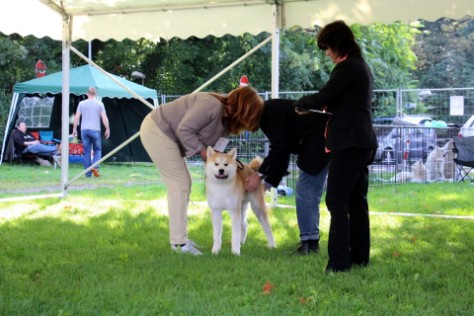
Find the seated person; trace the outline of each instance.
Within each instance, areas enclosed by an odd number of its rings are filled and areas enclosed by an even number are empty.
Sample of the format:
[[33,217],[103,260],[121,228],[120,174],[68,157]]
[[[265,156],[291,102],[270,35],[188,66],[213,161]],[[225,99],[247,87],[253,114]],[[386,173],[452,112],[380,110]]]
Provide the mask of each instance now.
[[29,153],[35,155],[42,156],[51,157],[57,162],[59,161],[59,157],[57,154],[57,150],[56,146],[52,146],[44,144],[34,138],[27,130],[26,123],[22,121],[20,121],[17,126],[17,129],[12,132],[12,136],[14,144],[15,153],[19,156]]

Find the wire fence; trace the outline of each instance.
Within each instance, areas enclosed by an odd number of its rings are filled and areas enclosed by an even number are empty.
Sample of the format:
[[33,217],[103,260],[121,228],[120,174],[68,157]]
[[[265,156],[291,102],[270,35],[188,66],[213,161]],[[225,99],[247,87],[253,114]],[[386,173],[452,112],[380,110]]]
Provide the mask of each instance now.
[[[375,90],[372,105],[374,127],[379,145],[374,163],[370,167],[370,185],[392,184],[410,182],[422,182],[457,181],[457,174],[454,162],[453,139],[458,135],[460,128],[474,113],[474,88],[454,88],[450,89],[403,89]],[[269,153],[269,142],[260,130],[254,133],[245,132],[238,136],[231,136],[228,148],[236,147],[238,151],[238,157],[243,161],[249,161],[257,155],[264,157]],[[299,171],[295,162],[297,157],[293,156],[288,170],[290,174],[284,180],[280,186],[294,188]],[[296,99],[318,91],[288,91],[279,93],[279,98]],[[169,102],[180,97],[182,95],[161,95],[161,104]],[[187,161],[191,164],[204,164],[200,157],[194,157]],[[261,92],[262,97],[266,100],[271,98],[271,92]]]

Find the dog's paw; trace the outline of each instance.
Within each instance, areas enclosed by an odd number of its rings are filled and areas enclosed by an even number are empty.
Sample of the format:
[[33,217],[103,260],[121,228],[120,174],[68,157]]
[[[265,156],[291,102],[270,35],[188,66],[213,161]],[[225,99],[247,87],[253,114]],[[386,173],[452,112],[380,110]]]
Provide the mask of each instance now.
[[214,246],[213,246],[212,250],[212,254],[217,255],[220,251],[220,247]]
[[239,256],[240,254],[240,247],[232,247],[232,251],[231,249],[232,254]]

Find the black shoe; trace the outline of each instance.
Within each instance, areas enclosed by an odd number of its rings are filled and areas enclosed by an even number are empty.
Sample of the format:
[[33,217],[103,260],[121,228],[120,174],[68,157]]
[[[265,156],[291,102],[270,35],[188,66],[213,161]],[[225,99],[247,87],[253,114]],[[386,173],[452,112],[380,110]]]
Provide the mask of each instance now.
[[308,240],[309,242],[309,251],[311,252],[318,253],[319,251],[319,239],[315,240]]
[[317,253],[319,250],[319,240],[303,240],[305,241],[301,241],[300,245],[298,247],[295,251],[297,254],[305,255],[309,255],[311,253]]
[[368,265],[368,260],[352,260],[351,262],[352,266],[365,267]]
[[298,247],[295,251],[295,253],[302,255],[308,255],[309,253],[309,241],[305,240],[306,241],[301,241],[300,245]]
[[351,269],[351,267],[343,267],[345,268],[339,267],[335,267],[331,266],[328,264],[325,269],[324,273],[327,274],[334,273],[345,272],[349,272]]

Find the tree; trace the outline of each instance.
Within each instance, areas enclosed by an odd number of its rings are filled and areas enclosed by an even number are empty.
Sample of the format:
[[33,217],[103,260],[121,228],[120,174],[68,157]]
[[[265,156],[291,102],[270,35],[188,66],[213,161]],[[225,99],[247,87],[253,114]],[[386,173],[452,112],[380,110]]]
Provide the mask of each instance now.
[[461,87],[470,87],[474,86],[474,45],[474,18],[467,16],[459,20],[446,19],[446,18],[433,22],[425,21],[421,21],[421,32],[417,37],[416,45],[414,50],[418,57],[417,71],[415,73],[418,78],[421,87],[432,88]]
[[416,25],[409,25],[397,22],[389,25],[379,23],[375,23],[368,26],[354,25],[352,27],[353,32],[374,75],[374,85],[376,89],[390,89],[402,87],[408,88],[415,87],[416,83],[413,79],[412,73],[416,68],[416,56],[412,49],[415,43],[415,36],[418,32]]
[[155,43],[142,38],[142,39],[134,41],[128,39],[118,42],[114,40],[110,40],[106,42],[102,42],[95,40],[91,43],[93,61],[106,70],[116,75],[132,80],[131,75],[132,71],[138,71],[143,73],[142,65],[145,59],[155,48]]
[[0,36],[0,85],[3,92],[8,93],[12,92],[13,86],[16,82],[20,82],[25,78],[29,78],[29,70],[33,76],[34,74],[34,65],[28,70],[28,50],[22,45],[21,40],[16,39],[15,36],[9,37]]

